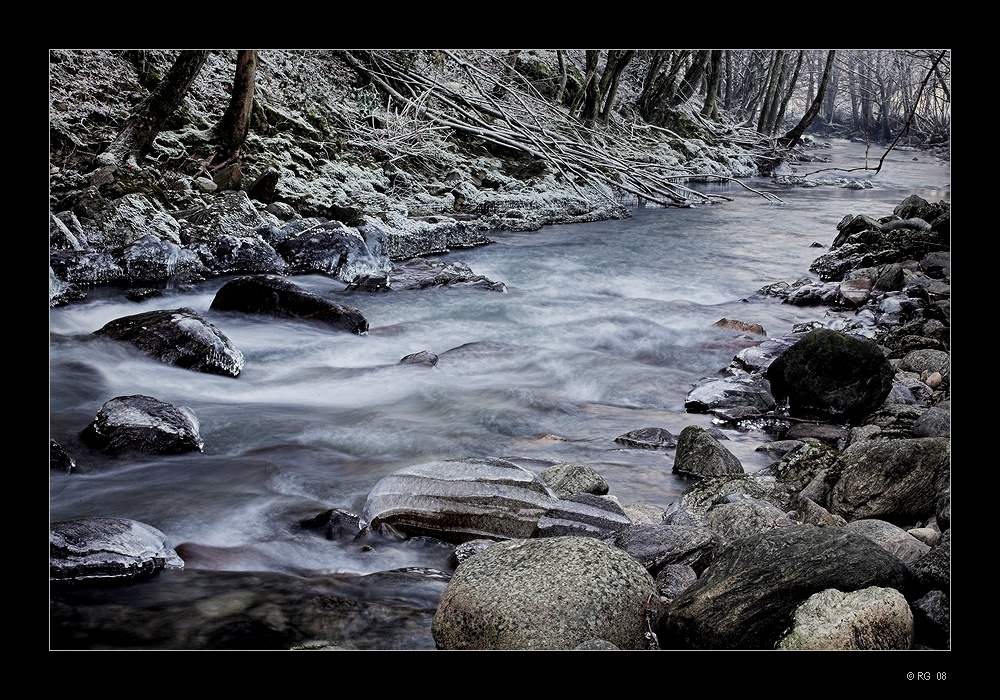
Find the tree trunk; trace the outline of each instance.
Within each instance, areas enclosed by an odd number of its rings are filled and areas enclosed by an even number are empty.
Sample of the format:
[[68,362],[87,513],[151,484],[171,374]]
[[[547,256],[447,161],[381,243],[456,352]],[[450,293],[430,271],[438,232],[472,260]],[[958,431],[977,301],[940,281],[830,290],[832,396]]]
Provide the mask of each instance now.
[[779,144],[785,148],[793,148],[799,141],[802,135],[820,111],[823,99],[832,74],[836,54],[836,50],[829,50],[827,57],[826,66],[816,96],[808,110],[796,126],[779,140]]
[[770,121],[776,112],[777,96],[781,73],[784,68],[784,50],[776,50],[773,56],[768,73],[767,87],[756,131],[764,135],[770,135]]
[[588,94],[592,90],[591,84],[597,81],[596,75],[598,62],[600,57],[600,51],[586,50],[586,70],[584,84],[574,98],[569,110],[570,116],[576,116]]
[[[782,100],[772,128],[772,134],[780,128],[783,122],[788,104],[791,98],[796,86],[804,60],[805,52],[800,50],[796,62],[793,74],[785,89],[785,95]],[[814,95],[809,101],[811,105],[815,98]]]
[[701,115],[713,120],[719,120],[718,98],[718,94],[722,79],[722,68],[723,52],[720,50],[712,50],[707,79],[706,96]]
[[734,77],[733,68],[733,58],[731,50],[725,50],[725,89],[723,105],[724,109],[728,110],[732,108],[733,104],[733,97],[735,93],[733,82]]
[[114,141],[97,159],[99,165],[110,165],[124,162],[128,157],[140,158],[148,153],[156,136],[161,130],[164,124],[180,105],[208,58],[210,50],[182,50],[166,76],[133,114],[127,119],[123,128]]
[[236,69],[231,98],[227,109],[219,123],[215,126],[214,137],[218,149],[213,160],[215,164],[230,162],[238,157],[248,134],[250,117],[254,99],[255,77],[257,58],[257,50],[240,50],[237,57]]
[[587,76],[586,86],[584,90],[584,100],[580,118],[584,125],[588,127],[592,126],[597,117],[601,100],[601,88],[597,75],[597,71],[602,51],[598,50],[586,50]]
[[670,106],[679,106],[691,98],[700,84],[706,70],[711,54],[711,50],[701,50],[695,53],[692,63],[680,83],[672,101]]
[[836,115],[837,101],[840,91],[840,83],[836,66],[831,70],[831,76],[830,81],[823,99],[823,107],[824,121],[829,125],[833,125]]
[[[599,116],[602,123],[608,123],[620,82],[620,78],[625,69],[635,56],[637,52],[636,50],[609,52],[608,61],[605,69],[605,73],[601,80],[602,91],[604,95],[604,104]],[[616,56],[613,64],[611,57],[613,52]]]
[[565,58],[565,50],[557,50],[557,54],[559,69],[559,82],[555,98],[555,100],[558,104],[562,104],[568,80],[568,71]]

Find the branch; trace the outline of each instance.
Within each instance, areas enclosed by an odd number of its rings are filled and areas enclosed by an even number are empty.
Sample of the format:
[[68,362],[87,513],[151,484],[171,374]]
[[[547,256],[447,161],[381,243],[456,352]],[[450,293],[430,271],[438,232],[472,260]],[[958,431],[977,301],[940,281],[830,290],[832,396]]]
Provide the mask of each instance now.
[[906,120],[893,141],[882,155],[876,168],[871,168],[867,166],[860,168],[843,169],[839,168],[829,168],[806,173],[803,177],[821,172],[834,170],[846,172],[867,171],[873,171],[877,175],[881,170],[885,159],[908,129],[913,119],[922,94],[931,76],[935,75],[938,65],[947,53],[946,49],[942,51],[934,60],[924,77],[916,96],[913,101],[913,106],[907,116]]

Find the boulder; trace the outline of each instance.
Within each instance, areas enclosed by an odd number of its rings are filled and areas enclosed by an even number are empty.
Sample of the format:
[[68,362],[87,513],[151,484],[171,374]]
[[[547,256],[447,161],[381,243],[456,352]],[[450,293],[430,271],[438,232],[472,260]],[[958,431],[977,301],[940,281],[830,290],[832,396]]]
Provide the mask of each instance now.
[[876,519],[861,519],[849,523],[844,527],[867,537],[906,563],[911,564],[930,550],[930,546],[919,540],[904,530],[888,522]]
[[369,494],[361,514],[361,526],[378,530],[390,528],[406,535],[427,535],[454,543],[483,538],[495,539],[528,538],[535,534],[539,518],[561,502],[537,475],[509,461],[495,458],[468,458],[436,461],[409,466],[396,471],[377,482]]
[[771,363],[765,375],[777,401],[787,400],[789,413],[795,417],[831,421],[840,423],[860,420],[879,406],[890,392],[895,372],[879,347],[872,341],[855,338],[829,329],[818,329],[810,332]]
[[721,550],[699,579],[668,606],[665,614],[661,643],[696,649],[773,649],[792,623],[795,610],[812,595],[830,588],[848,592],[874,586],[893,588],[905,593],[912,582],[912,576],[905,564],[867,538],[841,528],[823,528],[805,524],[777,529],[737,540]]
[[129,343],[145,354],[162,362],[186,369],[208,373],[235,377],[239,375],[244,365],[244,355],[220,330],[192,309],[184,307],[173,310],[156,310],[128,316],[113,320],[92,334],[97,337],[102,337]]
[[656,524],[638,525],[621,530],[607,541],[626,552],[647,569],[653,577],[658,576],[665,566],[680,564],[689,566],[697,573],[701,573],[708,566],[721,542],[708,528],[696,525],[674,524],[661,522]]
[[432,623],[432,635],[439,650],[570,650],[592,639],[602,639],[624,650],[655,648],[653,636],[661,611],[656,584],[648,572],[626,552],[590,537],[555,537],[538,539],[517,539],[495,544],[460,564],[446,587]]
[[588,536],[605,538],[632,525],[631,521],[619,504],[612,499],[586,493],[577,493],[557,500],[556,505],[543,514],[537,522],[536,537],[568,536]]
[[586,465],[569,463],[559,463],[542,470],[539,475],[544,482],[562,499],[577,493],[587,493],[600,496],[609,493],[609,487],[605,479],[592,468]]
[[777,648],[785,650],[907,650],[912,647],[915,635],[913,614],[904,596],[896,589],[874,586],[847,593],[834,589],[828,589],[812,595],[796,609],[792,628],[780,641]]
[[144,395],[133,395],[114,398],[103,405],[94,420],[81,433],[81,439],[87,444],[114,456],[132,453],[159,454],[174,454],[203,450],[204,442],[199,433],[198,419],[190,408],[183,406],[175,406]]
[[218,290],[210,308],[219,311],[232,311],[281,318],[290,318],[311,321],[339,330],[360,334],[368,333],[369,323],[360,310],[350,305],[338,303],[303,289],[287,280],[271,275],[239,277],[228,282]]
[[710,378],[698,383],[696,387],[690,391],[685,401],[685,410],[694,413],[704,413],[720,409],[745,408],[754,415],[774,410],[777,404],[767,381],[758,376],[752,375],[746,372],[736,372],[729,376],[722,378]]
[[699,477],[705,477],[744,474],[742,462],[705,429],[699,426],[692,425],[684,428],[678,438],[673,469],[673,473],[681,473]]
[[925,520],[935,514],[939,497],[950,485],[950,438],[933,437],[891,440],[875,439],[854,443],[842,453],[838,461],[840,473],[830,492],[828,510],[850,521],[866,518],[877,518],[902,526]]
[[127,580],[149,576],[168,568],[182,568],[184,563],[172,548],[168,547],[165,535],[159,530],[144,523],[124,518],[83,518],[72,520],[55,522],[50,525],[50,578],[54,583],[103,582],[117,580]]
[[373,227],[355,228],[335,220],[324,220],[317,217],[288,222],[269,242],[288,264],[288,272],[292,274],[324,274],[345,282],[350,282],[359,277],[388,273],[391,266],[384,234],[380,229]]

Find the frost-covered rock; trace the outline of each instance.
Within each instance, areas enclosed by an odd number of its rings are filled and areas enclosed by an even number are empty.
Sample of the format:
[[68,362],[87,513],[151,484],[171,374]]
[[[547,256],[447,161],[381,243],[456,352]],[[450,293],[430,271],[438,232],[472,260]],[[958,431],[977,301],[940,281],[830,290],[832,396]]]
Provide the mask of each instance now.
[[162,362],[191,370],[235,377],[242,371],[245,360],[243,354],[223,332],[192,309],[183,307],[175,310],[156,310],[115,319],[93,333],[95,337],[107,338],[129,343],[145,354]]
[[50,524],[50,577],[53,582],[63,583],[93,581],[127,580],[152,575],[168,568],[183,568],[184,563],[172,548],[168,546],[166,536],[160,530],[141,522],[124,518],[84,518],[58,522]]
[[173,454],[203,450],[204,442],[199,433],[199,422],[194,412],[186,406],[176,406],[145,395],[118,396],[104,404],[93,421],[81,432],[81,437],[87,444],[113,455],[123,455],[131,453],[162,454]]

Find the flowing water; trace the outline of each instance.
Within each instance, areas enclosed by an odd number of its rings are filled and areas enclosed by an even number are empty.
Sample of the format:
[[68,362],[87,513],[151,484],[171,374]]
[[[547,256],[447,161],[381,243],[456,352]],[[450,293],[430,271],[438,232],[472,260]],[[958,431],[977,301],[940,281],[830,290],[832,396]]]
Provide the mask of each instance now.
[[[810,179],[869,180],[872,188],[854,189],[831,184],[810,188],[781,188],[768,179],[745,181],[748,186],[780,196],[779,204],[732,183],[697,186],[734,201],[685,209],[636,208],[628,220],[555,226],[531,233],[494,233],[494,244],[437,257],[466,262],[475,273],[507,284],[507,293],[460,287],[381,293],[346,292],[344,283],[319,275],[290,278],[306,289],[361,309],[372,329],[364,336],[318,329],[312,325],[214,312],[209,307],[224,278],[135,303],[107,290],[93,290],[85,302],[50,310],[50,435],[77,460],[77,472],[50,474],[50,521],[99,515],[137,519],[164,532],[172,546],[193,544],[226,552],[226,556],[198,562],[204,568],[308,574],[367,573],[409,566],[441,566],[420,549],[387,548],[375,553],[293,535],[295,523],[334,507],[358,513],[377,480],[403,466],[445,458],[508,457],[537,472],[555,462],[586,463],[603,475],[618,500],[668,507],[688,484],[671,473],[673,451],[628,449],[614,438],[642,427],[661,427],[676,435],[687,425],[712,426],[712,416],[686,413],[683,402],[696,381],[724,369],[746,343],[712,325],[724,317],[763,325],[769,335],[784,335],[796,323],[822,318],[824,311],[747,298],[764,285],[812,276],[808,265],[828,248],[844,215],[886,216],[910,193],[931,201],[950,200],[950,163],[913,151],[892,151],[879,173],[827,171]],[[163,365],[122,346],[88,339],[91,333],[118,316],[190,306],[219,328],[246,356],[245,368],[238,378],[209,375]],[[122,460],[102,457],[80,444],[79,435],[109,398],[139,393],[192,409],[199,419],[205,452]],[[767,433],[723,428],[729,448],[751,472],[772,462],[758,447],[772,439]],[[796,173],[863,166],[864,146],[835,140],[832,148],[814,152],[834,162],[796,165]],[[441,357],[436,367],[399,364],[402,357],[425,350]]]

